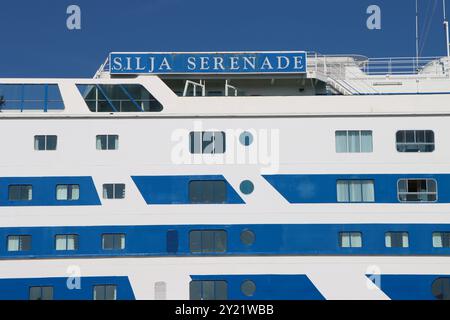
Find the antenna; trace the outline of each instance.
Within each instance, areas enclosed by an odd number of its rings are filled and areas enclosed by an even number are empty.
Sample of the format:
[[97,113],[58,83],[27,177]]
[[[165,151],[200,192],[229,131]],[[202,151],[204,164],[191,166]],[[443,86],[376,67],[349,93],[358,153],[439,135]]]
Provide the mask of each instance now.
[[450,57],[450,48],[449,31],[449,24],[446,18],[446,9],[445,0],[443,0],[443,10],[444,24],[446,39],[446,43],[447,57]]

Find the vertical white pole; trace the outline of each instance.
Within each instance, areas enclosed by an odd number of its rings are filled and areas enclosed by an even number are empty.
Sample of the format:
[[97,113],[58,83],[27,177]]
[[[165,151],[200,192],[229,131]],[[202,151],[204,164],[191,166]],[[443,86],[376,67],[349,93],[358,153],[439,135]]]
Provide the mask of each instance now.
[[418,67],[419,49],[419,39],[418,22],[418,0],[415,1],[416,7],[416,68],[415,68],[417,71]]
[[446,19],[446,9],[445,0],[443,0],[443,8],[444,24],[446,40],[446,45],[447,57],[450,57],[450,47],[449,30],[449,24],[447,20]]

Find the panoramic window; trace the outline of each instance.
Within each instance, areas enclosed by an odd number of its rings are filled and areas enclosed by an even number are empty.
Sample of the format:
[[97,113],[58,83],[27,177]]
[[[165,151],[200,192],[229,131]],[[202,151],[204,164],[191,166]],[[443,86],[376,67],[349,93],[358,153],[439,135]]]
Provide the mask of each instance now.
[[30,185],[10,185],[8,188],[8,200],[13,201],[28,201],[32,200],[32,186]]
[[339,244],[341,248],[358,248],[362,247],[362,233],[360,232],[343,232],[339,233]]
[[434,232],[432,235],[432,237],[433,247],[438,248],[450,248],[450,232]]
[[115,285],[95,285],[93,289],[93,300],[117,300],[117,286]]
[[79,200],[80,193],[79,192],[79,185],[73,184],[69,185],[57,185],[56,188],[56,199],[59,200],[68,200],[70,201]]
[[437,185],[436,180],[432,179],[400,179],[398,182],[398,197],[399,201],[404,202],[433,202],[437,200]]
[[433,281],[432,286],[432,293],[437,300],[450,300],[450,277],[440,277]]
[[336,152],[341,153],[368,153],[373,152],[372,131],[364,130],[365,131],[353,130],[345,131],[347,130],[335,131]]
[[29,235],[11,235],[7,237],[7,250],[10,251],[27,251],[31,250],[31,236]]
[[105,250],[121,250],[125,249],[125,234],[105,234],[103,235],[102,236],[102,248]]
[[77,85],[78,88],[91,112],[158,112],[163,109],[162,105],[141,85],[137,84],[97,84],[95,85]]
[[190,249],[191,253],[222,253],[226,252],[227,248],[227,235],[226,231],[222,230],[194,230],[189,232],[189,241]]
[[55,238],[55,249],[59,251],[65,251],[78,250],[78,235],[74,234],[62,234],[60,235],[56,235]]
[[434,151],[435,147],[434,132],[430,130],[401,130],[396,132],[396,144],[398,152],[430,152]]
[[125,198],[125,184],[103,184],[103,198],[106,199],[121,199]]
[[374,180],[337,180],[337,202],[375,202],[374,189]]
[[218,154],[225,153],[225,147],[226,149],[225,140],[225,132],[220,132],[205,131],[201,132],[190,132],[190,152],[194,154],[199,154],[203,153],[212,154]]
[[5,110],[13,110],[28,111],[26,110],[42,111],[46,112],[50,110],[64,110],[64,104],[57,84],[0,84],[0,111]]
[[118,135],[97,135],[96,138],[96,149],[99,150],[116,150],[118,149],[119,137]]
[[34,286],[29,288],[29,300],[53,300],[53,287],[51,286]]
[[57,136],[55,135],[38,135],[34,136],[34,149],[40,151],[44,151],[44,150],[48,151],[52,150],[56,150],[57,144]]
[[387,232],[385,235],[385,246],[389,248],[405,248],[409,247],[409,237],[407,232]]
[[227,186],[225,180],[195,180],[189,182],[189,199],[191,203],[202,204],[210,204],[225,203],[227,199]]
[[222,280],[194,280],[190,282],[190,300],[227,300],[228,296],[228,289],[227,282]]

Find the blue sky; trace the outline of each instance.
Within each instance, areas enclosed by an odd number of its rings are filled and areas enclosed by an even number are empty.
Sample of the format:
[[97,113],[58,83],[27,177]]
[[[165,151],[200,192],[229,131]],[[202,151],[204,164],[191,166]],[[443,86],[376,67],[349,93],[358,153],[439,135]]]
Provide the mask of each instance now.
[[[219,0],[0,0],[0,77],[91,77],[110,51],[230,51],[253,50],[300,50],[315,51],[325,54],[360,54],[372,57],[401,56],[415,56],[415,0],[407,0]],[[442,0],[419,0],[420,16],[420,28],[423,32],[423,45],[422,56],[445,55],[445,37],[442,24]],[[66,9],[71,3],[81,7],[81,30],[71,31],[66,28]],[[366,28],[366,9],[371,3],[381,7],[381,30],[370,30]],[[433,22],[427,27],[426,21],[431,19],[435,3]]]

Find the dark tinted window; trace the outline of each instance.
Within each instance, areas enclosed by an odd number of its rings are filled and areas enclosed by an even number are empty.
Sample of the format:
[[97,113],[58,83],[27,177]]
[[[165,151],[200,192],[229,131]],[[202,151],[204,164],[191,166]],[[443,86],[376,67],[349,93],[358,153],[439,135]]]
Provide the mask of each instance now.
[[437,278],[432,284],[432,294],[439,300],[450,300],[450,278],[448,277],[440,277],[442,278]]
[[228,292],[227,294],[228,289],[226,281],[219,280],[211,281],[205,281],[195,280],[190,282],[190,300],[226,300],[228,297]]
[[194,230],[189,233],[190,247],[190,251],[193,253],[221,253],[226,252],[227,246],[227,235],[226,231],[222,230]]
[[396,133],[396,141],[397,151],[402,152],[431,152],[435,150],[434,132],[430,130],[401,130]]
[[191,181],[189,184],[189,199],[191,203],[225,203],[227,200],[227,186],[225,181],[221,180],[205,180],[201,181]]

